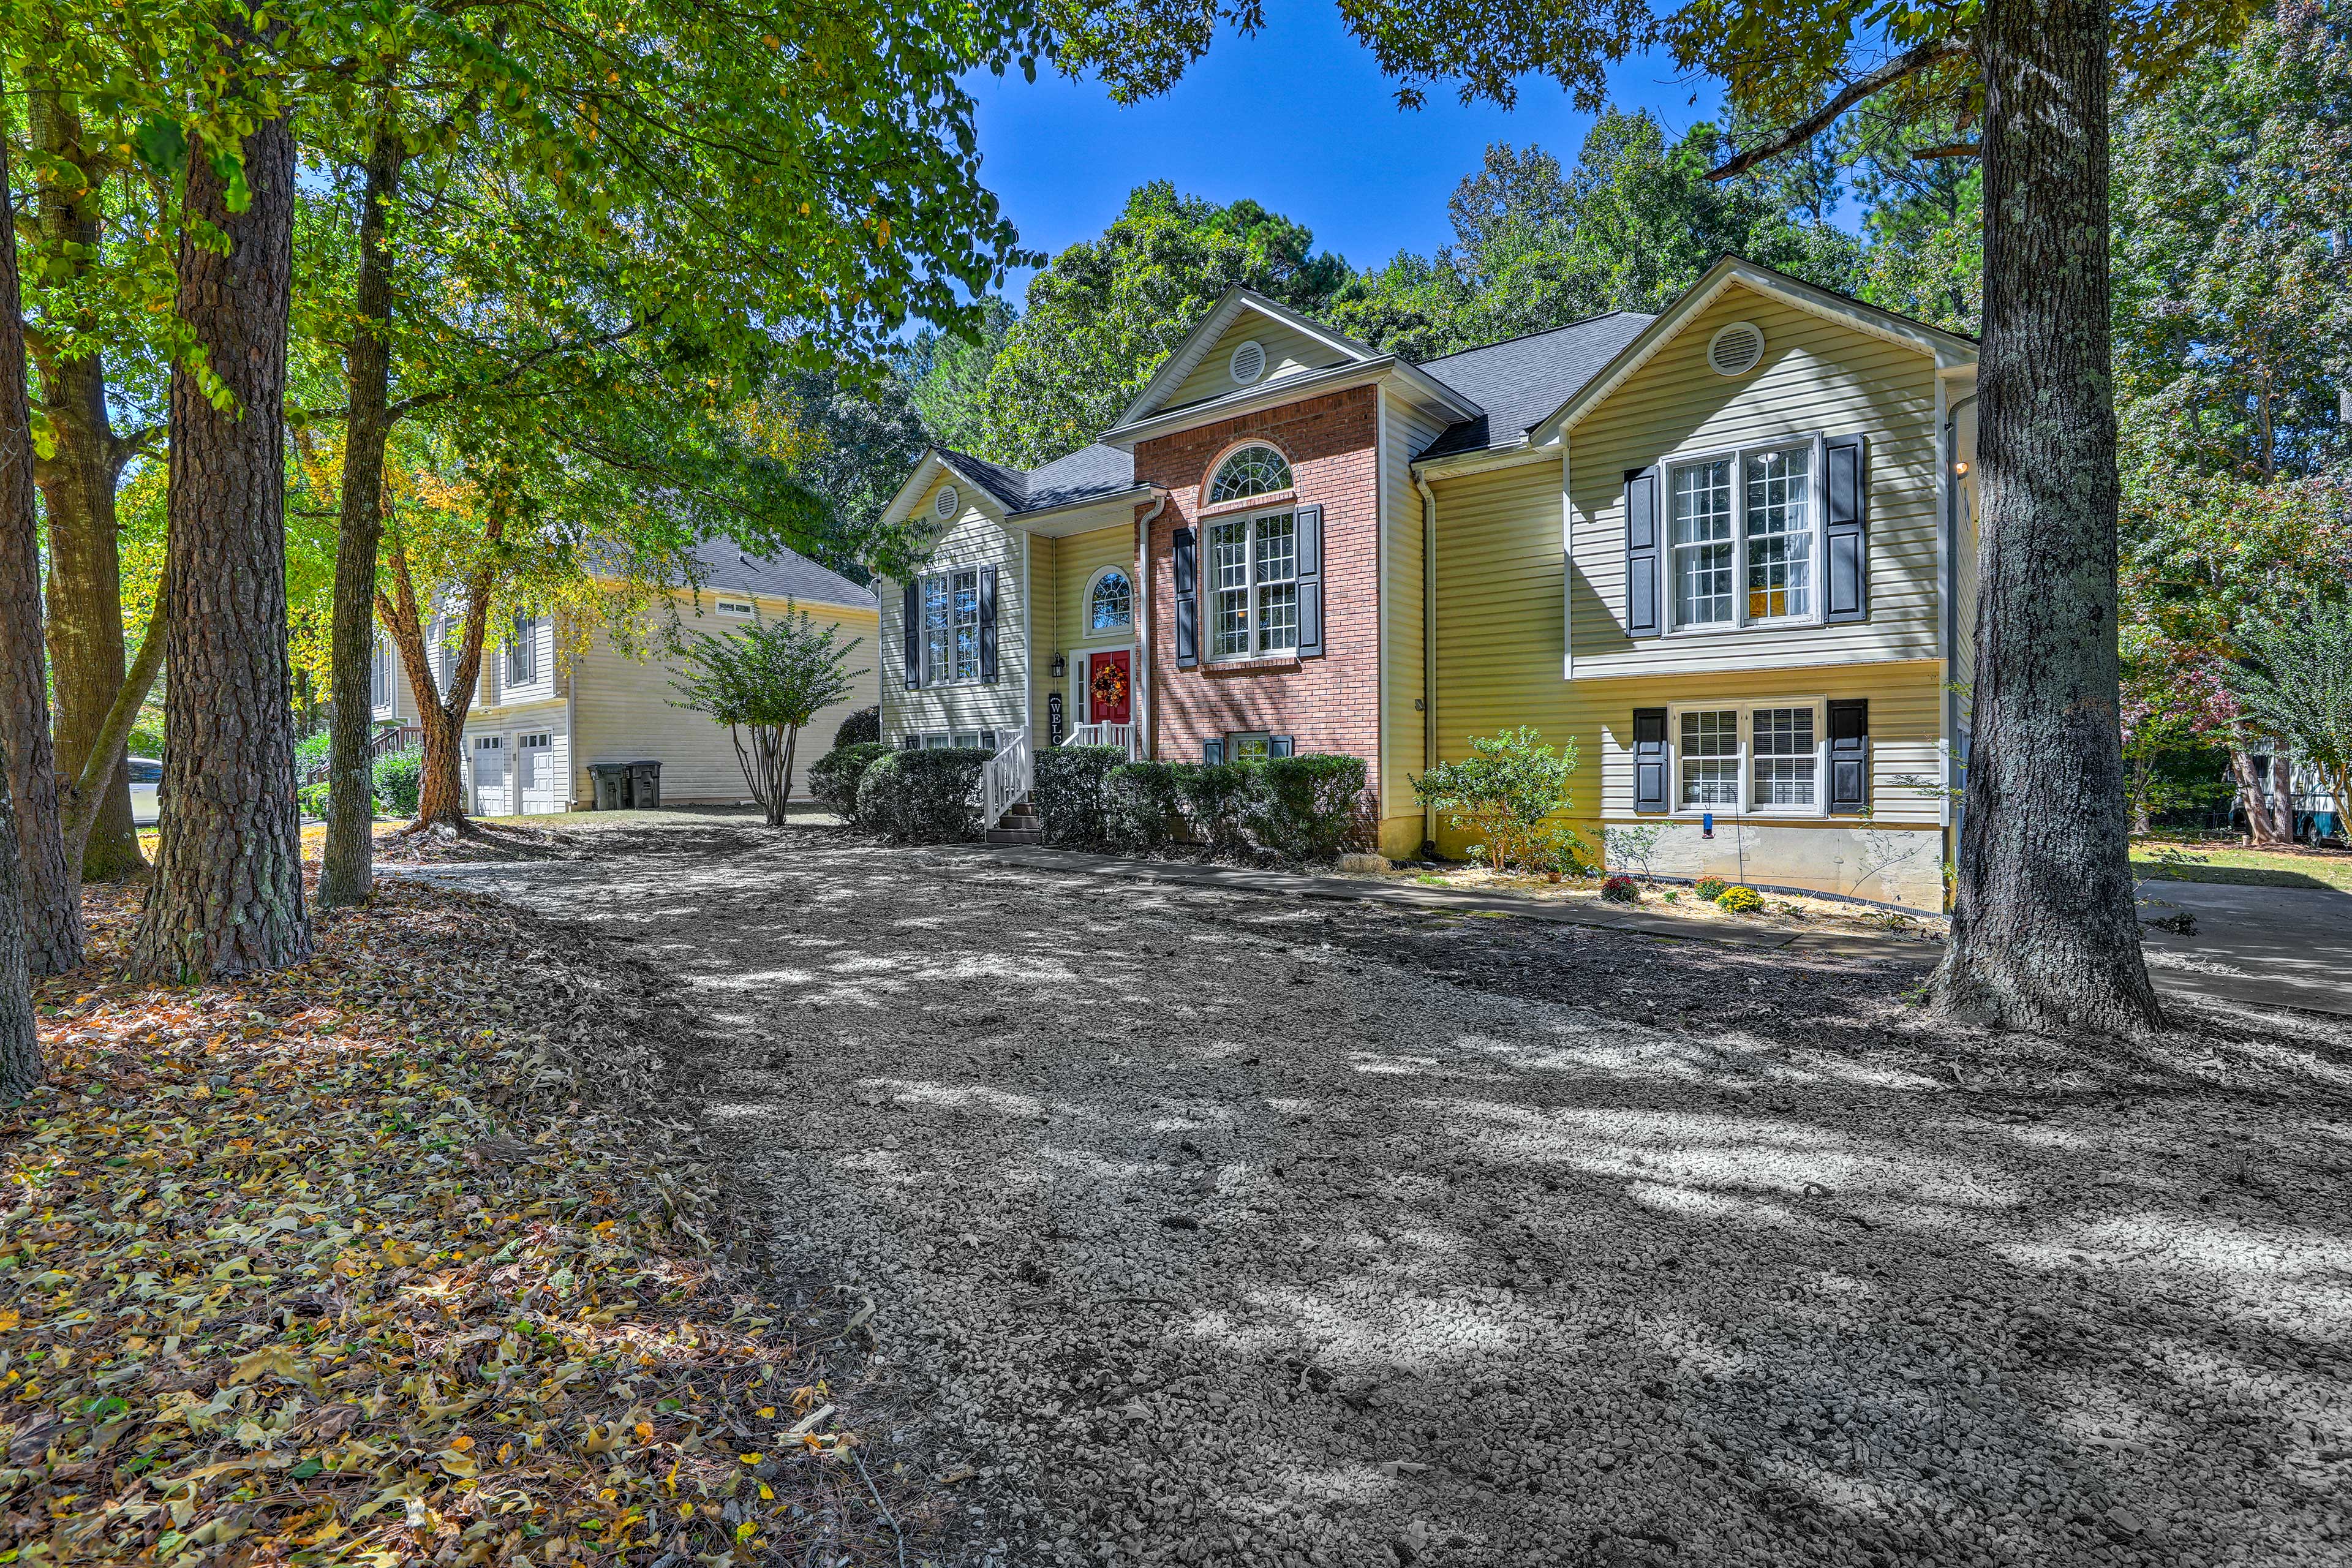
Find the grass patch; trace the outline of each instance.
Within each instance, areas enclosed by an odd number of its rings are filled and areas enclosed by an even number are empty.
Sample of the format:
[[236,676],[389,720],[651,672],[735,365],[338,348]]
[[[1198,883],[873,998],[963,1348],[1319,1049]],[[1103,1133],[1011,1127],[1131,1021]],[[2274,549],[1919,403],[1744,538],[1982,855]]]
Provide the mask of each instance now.
[[2324,888],[2352,893],[2352,852],[2307,849],[2263,849],[2188,841],[2138,840],[2132,847],[2131,858],[2135,873],[2147,879],[2303,888]]

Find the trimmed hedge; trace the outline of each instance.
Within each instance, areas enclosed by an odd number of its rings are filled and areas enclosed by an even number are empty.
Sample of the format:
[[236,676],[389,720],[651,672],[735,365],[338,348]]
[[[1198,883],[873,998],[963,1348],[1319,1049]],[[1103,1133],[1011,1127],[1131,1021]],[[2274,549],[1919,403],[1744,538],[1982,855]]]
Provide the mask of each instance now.
[[853,821],[857,819],[857,793],[861,779],[873,763],[890,752],[890,748],[877,741],[841,744],[809,766],[807,780],[811,795],[833,812]]
[[1143,761],[1116,765],[1105,774],[1106,833],[1110,842],[1121,847],[1151,851],[1183,835],[1182,794],[1178,779],[1179,764],[1152,761]]
[[[1328,860],[1368,839],[1363,805],[1367,768],[1360,758],[1325,754],[1209,764],[1144,762],[1110,767],[1104,778],[1106,833],[1112,844],[1149,851],[1178,839],[1205,843],[1215,852],[1229,854],[1255,849],[1296,862]],[[1049,832],[1054,812],[1045,807]]]
[[1109,801],[1107,783],[1109,773],[1125,764],[1125,749],[1120,747],[1068,745],[1042,749],[1034,754],[1034,798],[1048,845],[1091,847],[1106,842]]
[[832,750],[837,752],[852,744],[878,743],[881,740],[879,706],[873,705],[856,710],[846,716],[837,728],[832,742]]
[[1289,861],[1321,861],[1336,858],[1360,835],[1359,806],[1366,787],[1366,763],[1357,756],[1310,753],[1266,760],[1255,771],[1256,795],[1248,826],[1260,845]]
[[866,767],[857,787],[856,819],[861,826],[898,842],[914,843],[963,840],[979,837],[979,809],[972,802],[983,768],[993,753],[980,748],[932,748],[891,751]]

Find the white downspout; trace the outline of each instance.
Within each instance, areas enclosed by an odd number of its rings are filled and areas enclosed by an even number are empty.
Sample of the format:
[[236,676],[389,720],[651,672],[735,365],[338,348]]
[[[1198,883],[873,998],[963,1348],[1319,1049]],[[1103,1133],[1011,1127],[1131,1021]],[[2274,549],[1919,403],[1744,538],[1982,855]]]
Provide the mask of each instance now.
[[[1418,465],[1410,469],[1412,484],[1423,500],[1423,609],[1424,665],[1423,673],[1423,771],[1436,763],[1437,613],[1436,555],[1436,498]],[[1424,805],[1424,846],[1435,844],[1434,807]]]
[[1170,491],[1156,489],[1152,506],[1137,522],[1137,591],[1134,595],[1138,658],[1133,679],[1136,710],[1131,720],[1137,760],[1149,760],[1157,753],[1151,728],[1153,647],[1150,616],[1153,580],[1150,568],[1149,530],[1168,505]]

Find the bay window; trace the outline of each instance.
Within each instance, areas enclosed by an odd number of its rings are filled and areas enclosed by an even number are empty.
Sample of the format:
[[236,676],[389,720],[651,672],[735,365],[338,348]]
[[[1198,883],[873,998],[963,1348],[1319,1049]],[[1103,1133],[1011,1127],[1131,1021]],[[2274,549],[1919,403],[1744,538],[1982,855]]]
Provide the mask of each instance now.
[[1819,594],[1815,576],[1823,506],[1817,493],[1822,466],[1816,459],[1816,437],[1717,454],[1668,466],[1667,487],[1673,631],[1693,631],[1820,620]]

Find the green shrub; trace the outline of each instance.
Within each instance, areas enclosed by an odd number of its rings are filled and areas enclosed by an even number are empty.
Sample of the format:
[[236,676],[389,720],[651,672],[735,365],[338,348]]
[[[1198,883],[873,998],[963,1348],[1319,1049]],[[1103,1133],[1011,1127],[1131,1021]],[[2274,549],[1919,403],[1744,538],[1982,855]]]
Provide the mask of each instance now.
[[329,784],[324,779],[298,788],[298,803],[300,814],[304,818],[323,819],[328,810]]
[[1057,846],[1088,847],[1100,846],[1107,838],[1108,775],[1127,763],[1124,747],[1067,745],[1044,749],[1034,753],[1034,804],[1041,816],[1046,842]]
[[1111,767],[1105,775],[1105,828],[1108,840],[1118,847],[1150,851],[1183,835],[1182,807],[1183,793],[1178,769],[1191,765],[1141,760]]
[[380,807],[392,816],[412,817],[416,814],[421,790],[422,752],[415,750],[386,754],[376,759],[373,767],[373,792]]
[[832,742],[832,750],[836,752],[854,744],[876,743],[881,741],[879,705],[870,705],[848,714],[837,728]]
[[1750,914],[1759,912],[1765,908],[1765,900],[1755,889],[1743,886],[1729,886],[1715,900],[1720,909],[1735,914]]
[[1249,827],[1260,845],[1289,861],[1330,861],[1350,846],[1360,833],[1360,805],[1367,784],[1364,760],[1353,756],[1311,753],[1267,759],[1256,771],[1257,792],[1249,815]]
[[298,742],[295,747],[295,765],[298,777],[325,769],[329,761],[332,736],[329,731],[322,730]]
[[1486,847],[1488,862],[1497,869],[1540,868],[1541,828],[1547,817],[1569,805],[1568,780],[1577,766],[1577,746],[1572,737],[1558,751],[1543,742],[1536,728],[1522,727],[1490,737],[1473,737],[1469,758],[1437,764],[1412,783],[1420,803],[1453,819],[1475,842]]
[[841,816],[856,820],[858,786],[869,766],[889,752],[891,749],[877,741],[836,745],[835,749],[811,765],[807,775],[810,793],[815,800]]
[[1540,831],[1536,839],[1530,864],[1549,880],[1558,881],[1564,877],[1587,875],[1594,869],[1587,845],[1579,834],[1566,826],[1553,826]]
[[1226,854],[1247,847],[1245,831],[1261,783],[1265,762],[1254,759],[1229,763],[1177,764],[1179,784],[1186,814],[1198,837],[1204,838],[1213,851]]
[[982,770],[992,753],[976,747],[892,751],[867,766],[858,784],[856,819],[859,825],[898,842],[915,843],[964,840],[979,836],[979,808],[974,803]]
[[1720,878],[1710,875],[1702,878],[1696,883],[1694,890],[1702,898],[1710,901],[1718,900],[1730,886]]

